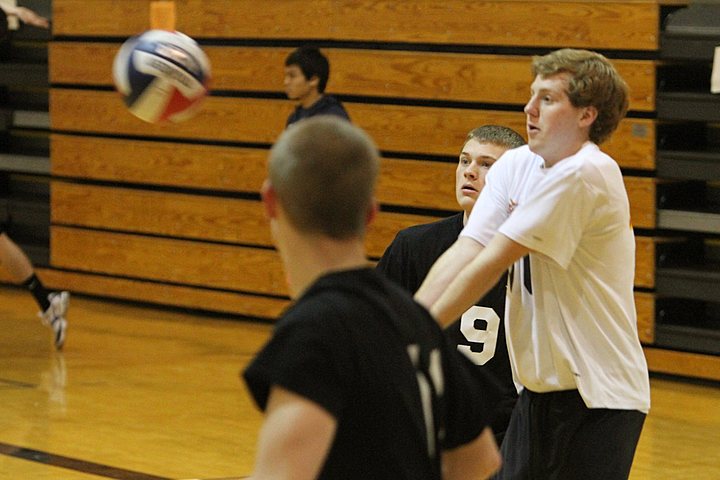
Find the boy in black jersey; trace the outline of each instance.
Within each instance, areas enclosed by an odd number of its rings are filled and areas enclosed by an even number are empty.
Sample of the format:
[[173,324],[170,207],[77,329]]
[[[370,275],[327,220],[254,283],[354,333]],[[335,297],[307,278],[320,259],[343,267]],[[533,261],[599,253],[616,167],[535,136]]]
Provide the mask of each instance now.
[[487,420],[484,398],[490,394],[473,376],[473,366],[448,343],[433,318],[404,291],[368,265],[364,248],[365,228],[378,210],[373,196],[379,165],[378,152],[365,132],[336,117],[322,116],[305,120],[285,131],[270,153],[269,174],[261,192],[275,242],[283,260],[294,305],[279,319],[273,336],[243,374],[250,391],[267,416],[260,432],[254,478],[331,479],[423,479],[486,478],[501,462]]
[[[469,132],[459,155],[455,183],[456,198],[463,211],[448,218],[427,224],[413,226],[400,231],[387,249],[377,265],[378,269],[413,293],[417,291],[433,264],[457,239],[483,187],[486,173],[499,157],[508,150],[525,144],[523,137],[512,129],[496,125],[484,125]],[[497,443],[501,443],[517,398],[517,393],[512,374],[505,338],[504,317],[506,280],[504,275],[489,292],[465,312],[460,318],[445,329],[446,335],[473,363],[493,376],[501,388],[501,396],[494,408],[491,424]]]

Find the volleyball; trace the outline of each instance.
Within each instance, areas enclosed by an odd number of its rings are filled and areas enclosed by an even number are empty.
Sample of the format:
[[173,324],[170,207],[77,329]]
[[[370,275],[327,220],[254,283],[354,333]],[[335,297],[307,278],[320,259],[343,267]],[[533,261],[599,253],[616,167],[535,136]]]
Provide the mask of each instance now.
[[208,57],[195,40],[180,32],[161,30],[149,30],[126,41],[117,52],[113,64],[113,78],[116,88],[122,96],[127,107],[132,114],[145,121],[151,123],[184,121],[196,114],[208,92],[211,70]]

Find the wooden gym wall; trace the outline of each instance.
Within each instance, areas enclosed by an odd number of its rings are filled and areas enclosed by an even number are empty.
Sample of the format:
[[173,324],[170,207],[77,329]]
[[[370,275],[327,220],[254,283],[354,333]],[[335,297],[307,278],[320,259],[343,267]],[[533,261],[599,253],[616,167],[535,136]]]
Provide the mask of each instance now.
[[661,22],[665,11],[688,2],[648,0],[620,1],[328,0],[176,0],[176,28],[198,40],[211,58],[214,90],[197,117],[179,125],[157,126],[144,123],[127,112],[111,82],[111,62],[119,46],[128,37],[148,29],[150,0],[92,0],[53,0],[53,40],[50,45],[51,187],[51,267],[42,272],[48,283],[78,292],[274,319],[289,302],[278,255],[273,249],[258,197],[268,149],[281,131],[294,105],[283,97],[283,59],[294,47],[306,43],[319,45],[331,60],[331,74],[327,92],[342,99],[354,123],[368,131],[384,153],[378,194],[383,209],[366,242],[372,259],[378,258],[399,229],[456,211],[453,184],[456,156],[469,129],[488,123],[507,125],[525,134],[523,106],[529,94],[531,56],[562,47],[590,48],[610,56],[631,87],[630,113],[604,149],[620,163],[629,193],[637,242],[636,292],[641,340],[649,347],[653,343],[655,247],[657,243],[655,209],[655,71]]

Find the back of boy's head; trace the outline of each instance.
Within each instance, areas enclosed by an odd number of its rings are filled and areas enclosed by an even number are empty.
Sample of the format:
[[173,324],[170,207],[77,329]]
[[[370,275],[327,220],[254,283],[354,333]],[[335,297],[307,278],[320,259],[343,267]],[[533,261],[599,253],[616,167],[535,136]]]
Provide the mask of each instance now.
[[568,73],[568,89],[567,94],[572,104],[576,107],[594,106],[598,112],[598,116],[591,127],[589,136],[591,141],[599,144],[609,138],[627,112],[629,101],[629,90],[625,82],[608,59],[602,55],[593,51],[566,48],[554,51],[544,56],[533,56],[532,74],[546,77],[561,73]]
[[318,234],[337,239],[346,239],[364,236],[368,215],[373,204],[374,189],[379,169],[379,154],[373,142],[364,131],[341,118],[321,115],[303,120],[294,124],[283,133],[271,150],[268,167],[269,179],[288,218],[295,228],[305,233]]
[[318,93],[324,93],[329,77],[329,63],[327,59],[317,47],[307,46],[302,46],[290,53],[286,59],[285,66],[297,65],[301,70],[307,81],[316,76],[319,80],[318,85]]

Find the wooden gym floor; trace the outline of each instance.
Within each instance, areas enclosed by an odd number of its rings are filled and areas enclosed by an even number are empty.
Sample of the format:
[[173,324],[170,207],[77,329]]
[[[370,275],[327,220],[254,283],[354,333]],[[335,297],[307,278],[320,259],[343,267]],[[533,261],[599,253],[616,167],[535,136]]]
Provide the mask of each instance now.
[[[272,325],[105,301],[77,296],[70,300],[68,340],[63,354],[52,349],[50,330],[40,325],[33,300],[26,291],[0,285],[0,479],[27,480],[82,480],[119,479],[137,480],[241,478],[250,475],[260,417],[238,377],[240,371],[269,335]],[[665,378],[652,378],[653,407],[645,425],[630,479],[720,479],[720,386]]]

